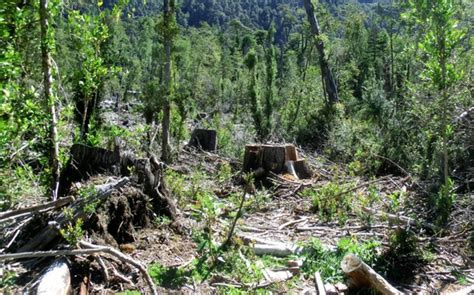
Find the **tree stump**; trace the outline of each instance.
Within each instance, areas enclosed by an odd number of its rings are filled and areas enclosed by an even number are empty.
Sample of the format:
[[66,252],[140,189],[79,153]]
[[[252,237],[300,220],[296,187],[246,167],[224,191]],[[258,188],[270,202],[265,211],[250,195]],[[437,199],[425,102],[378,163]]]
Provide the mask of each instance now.
[[216,130],[208,129],[195,129],[192,134],[190,140],[188,144],[189,147],[192,147],[200,149],[204,151],[212,152],[216,152],[217,150],[217,132]]
[[306,160],[300,159],[294,162],[294,168],[298,178],[303,179],[309,179],[313,177],[313,172],[309,167],[306,162]]
[[312,172],[302,159],[298,159],[298,154],[295,146],[290,144],[284,145],[246,145],[245,150],[243,168],[243,172],[252,172],[262,168],[267,173],[272,172],[278,174],[285,173],[289,173],[303,179],[312,177]]

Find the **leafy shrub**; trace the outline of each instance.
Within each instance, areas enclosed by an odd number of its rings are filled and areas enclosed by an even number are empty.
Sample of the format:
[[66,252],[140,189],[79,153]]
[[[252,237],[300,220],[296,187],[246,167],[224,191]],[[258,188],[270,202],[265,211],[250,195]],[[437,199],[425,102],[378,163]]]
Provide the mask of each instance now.
[[331,221],[336,218],[340,223],[344,223],[347,219],[347,213],[350,212],[353,206],[352,202],[353,200],[353,193],[345,193],[346,188],[339,184],[330,181],[329,183],[317,190],[311,189],[307,189],[302,192],[302,195],[311,198],[314,212],[318,214],[321,219],[325,221]]
[[340,267],[340,263],[345,255],[351,253],[360,257],[363,261],[369,265],[373,265],[376,261],[378,257],[376,249],[381,243],[374,241],[370,241],[362,243],[357,242],[355,239],[344,238],[339,241],[336,250],[326,249],[318,239],[312,239],[304,246],[306,251],[304,255],[305,259],[302,268],[303,273],[307,276],[312,276],[316,271],[320,272],[325,281],[330,282],[334,282],[343,281],[344,275]]

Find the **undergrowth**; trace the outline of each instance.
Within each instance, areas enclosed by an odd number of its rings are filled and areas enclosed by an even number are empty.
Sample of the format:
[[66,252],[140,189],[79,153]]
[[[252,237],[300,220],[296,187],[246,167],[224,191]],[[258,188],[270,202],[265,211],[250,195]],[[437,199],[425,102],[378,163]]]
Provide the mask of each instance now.
[[324,278],[325,282],[333,283],[343,281],[344,275],[340,266],[342,260],[345,255],[350,253],[355,254],[360,257],[363,261],[369,265],[373,265],[377,260],[377,247],[381,244],[376,241],[370,241],[361,243],[354,239],[344,238],[339,241],[339,242],[335,250],[328,249],[317,239],[312,239],[304,244],[305,252],[303,255],[304,259],[304,262],[301,269],[305,276],[312,277],[317,270],[321,275]]

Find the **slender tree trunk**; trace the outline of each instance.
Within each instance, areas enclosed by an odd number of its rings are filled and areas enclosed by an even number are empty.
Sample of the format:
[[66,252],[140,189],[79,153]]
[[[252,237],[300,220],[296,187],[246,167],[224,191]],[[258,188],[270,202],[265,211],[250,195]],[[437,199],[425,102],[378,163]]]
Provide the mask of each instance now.
[[56,201],[59,185],[59,174],[60,170],[59,163],[59,150],[57,126],[57,115],[55,101],[52,91],[52,84],[51,61],[49,42],[50,42],[48,34],[49,28],[49,23],[48,0],[40,0],[40,4],[39,11],[40,15],[41,37],[42,64],[43,72],[44,95],[50,112],[50,139],[51,143],[50,162],[52,178],[51,190],[52,192],[52,199]]
[[447,133],[448,121],[448,104],[447,81],[447,65],[446,48],[445,41],[446,37],[444,35],[441,42],[441,56],[440,60],[441,68],[442,100],[443,100],[442,105],[442,141],[443,156],[442,160],[443,166],[443,174],[445,189],[447,189],[449,183],[448,160],[448,137]]
[[173,44],[172,41],[172,37],[170,31],[172,15],[174,8],[174,0],[164,0],[164,26],[166,31],[164,40],[165,56],[164,70],[163,72],[164,76],[163,83],[164,83],[165,95],[163,110],[162,129],[162,154],[161,158],[163,162],[170,163],[171,159],[170,151],[169,138],[170,123],[171,117],[170,113],[171,105],[170,107],[171,91],[171,53]]
[[335,103],[339,101],[338,93],[336,84],[334,79],[325,54],[325,49],[323,41],[320,39],[321,35],[319,26],[318,21],[314,12],[314,7],[311,0],[304,0],[304,5],[311,28],[312,33],[314,34],[317,39],[316,41],[316,45],[319,55],[319,61],[322,74],[323,78],[323,87],[328,96],[328,101],[329,105],[333,105]]

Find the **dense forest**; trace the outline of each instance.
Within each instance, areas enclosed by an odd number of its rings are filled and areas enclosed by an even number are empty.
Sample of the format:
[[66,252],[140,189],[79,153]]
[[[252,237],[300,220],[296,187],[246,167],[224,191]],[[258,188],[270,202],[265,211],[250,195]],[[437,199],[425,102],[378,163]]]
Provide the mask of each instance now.
[[[199,294],[294,293],[315,294],[374,293],[468,294],[474,290],[474,255],[473,206],[474,164],[473,1],[466,0],[134,0],[4,0],[0,8],[0,86],[0,294],[43,291],[49,294],[119,292],[127,294],[195,293]],[[57,278],[52,270],[68,272]]]

